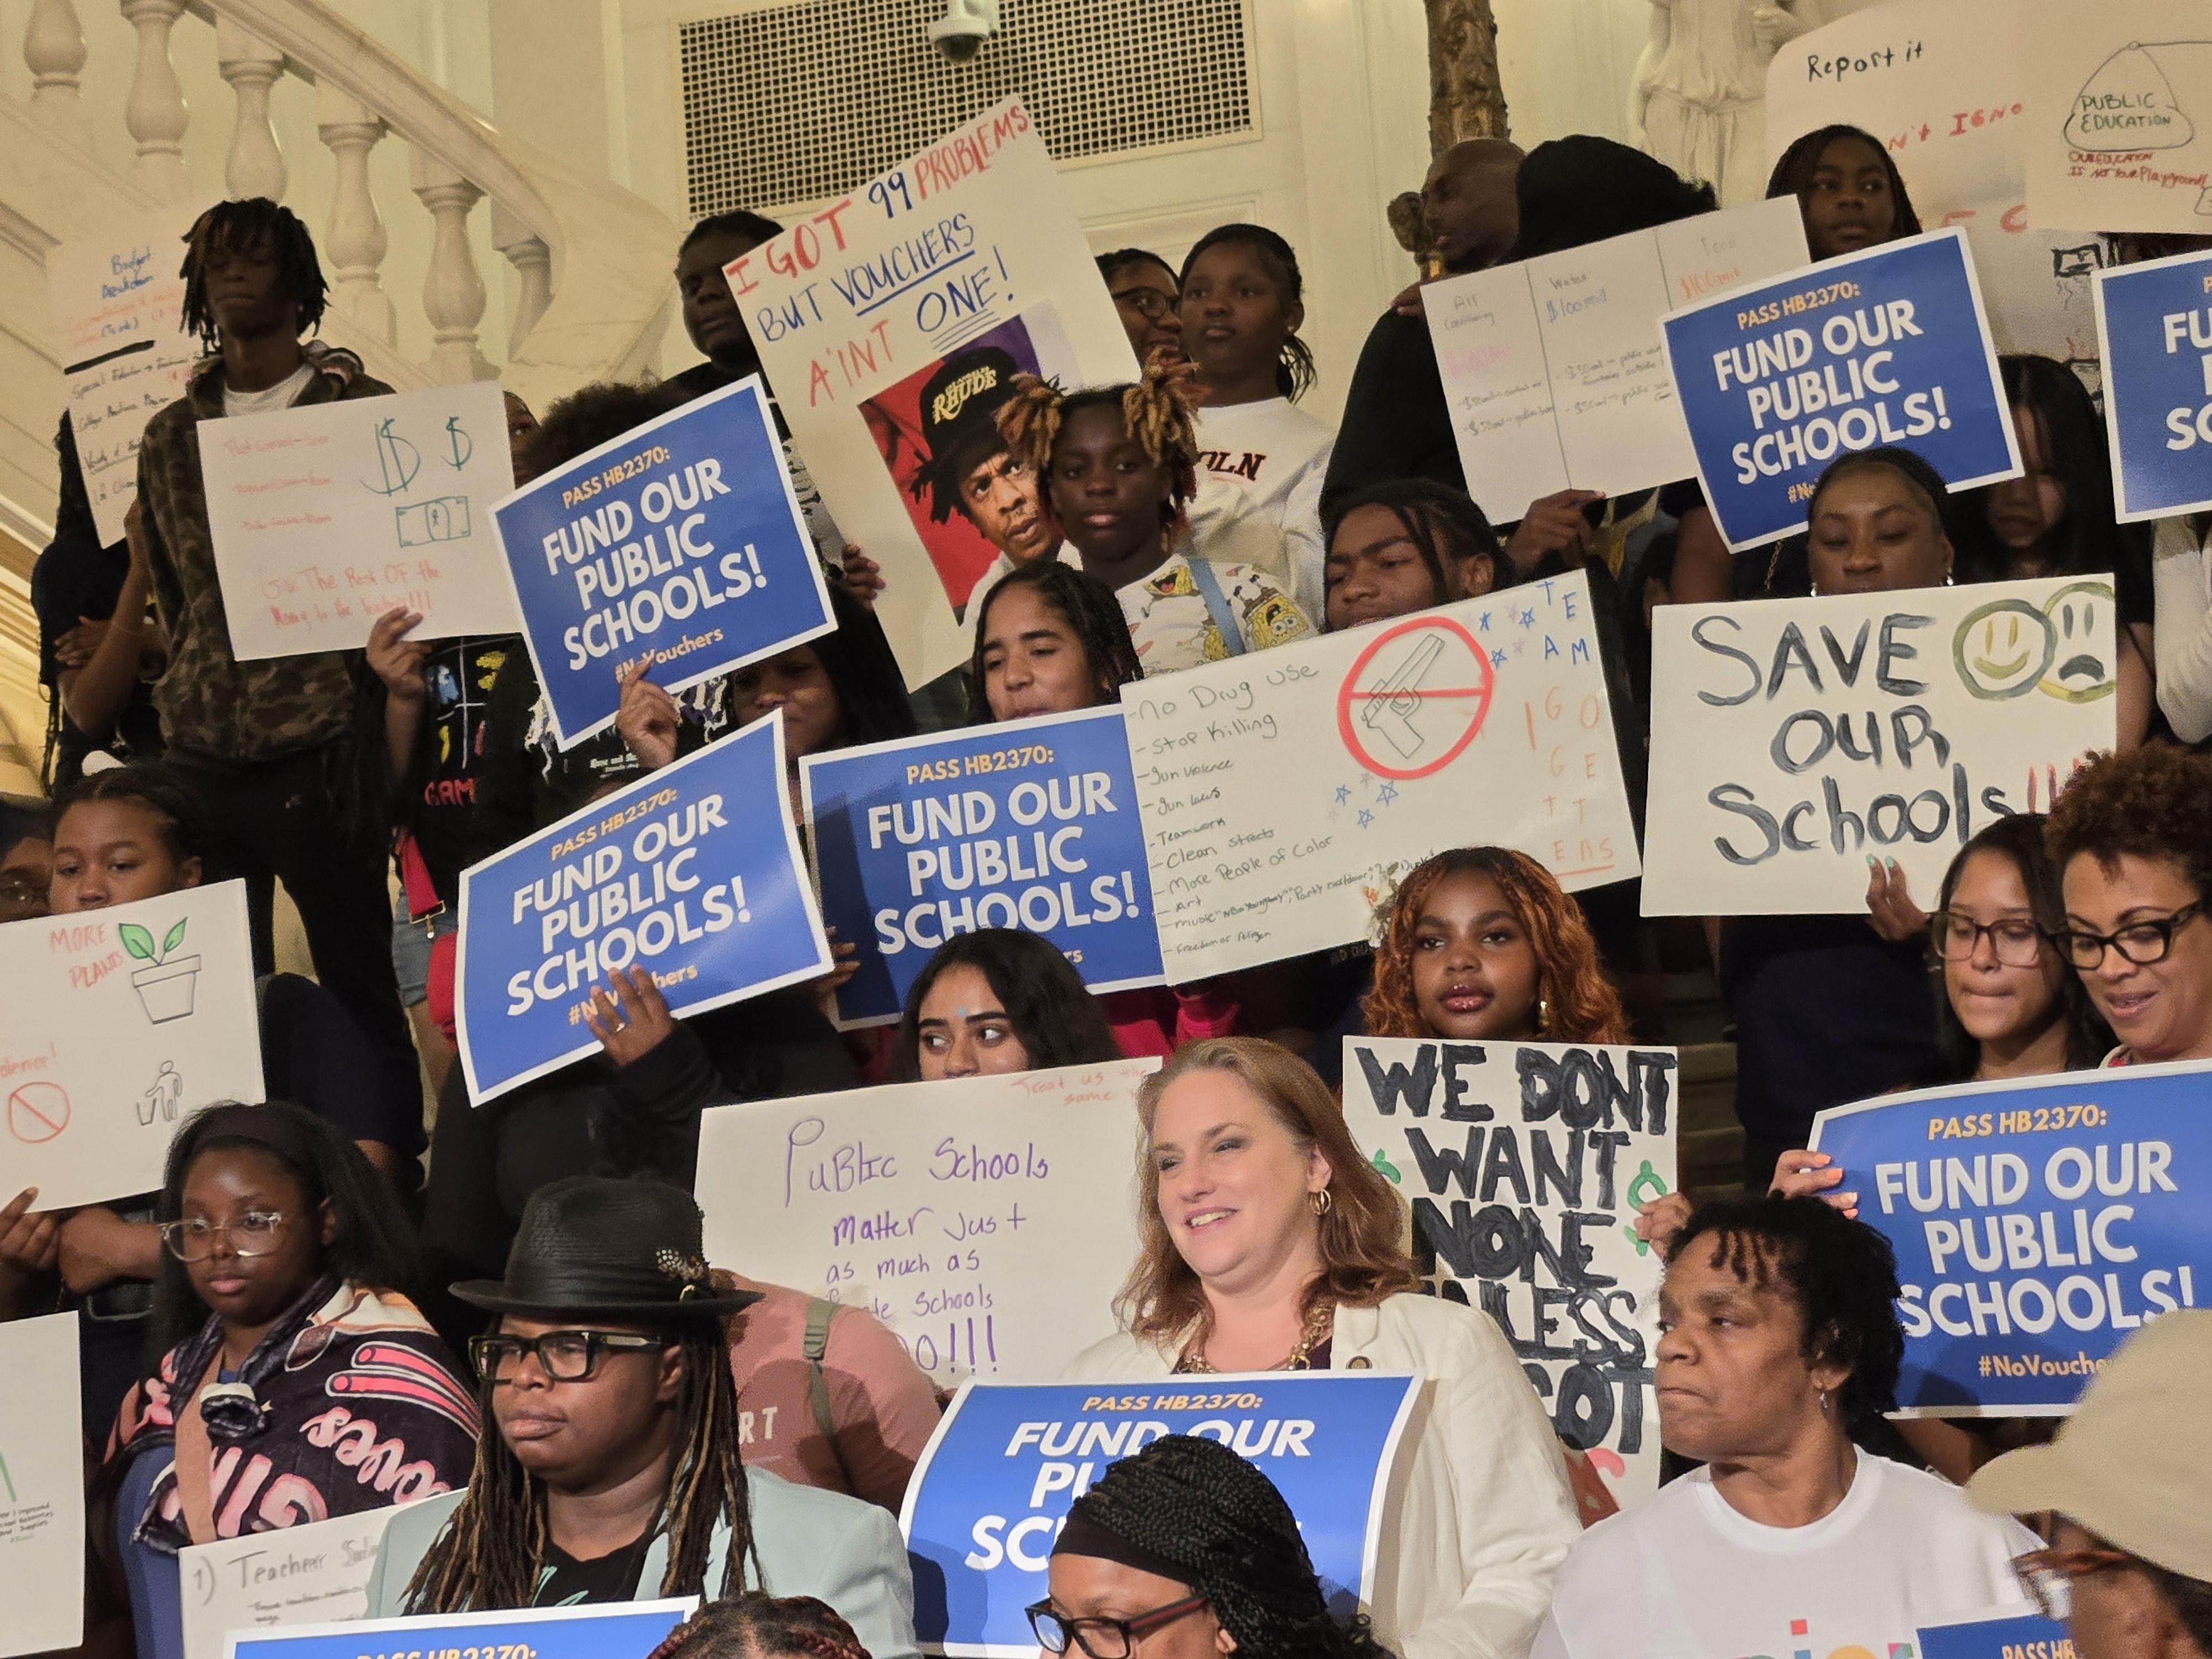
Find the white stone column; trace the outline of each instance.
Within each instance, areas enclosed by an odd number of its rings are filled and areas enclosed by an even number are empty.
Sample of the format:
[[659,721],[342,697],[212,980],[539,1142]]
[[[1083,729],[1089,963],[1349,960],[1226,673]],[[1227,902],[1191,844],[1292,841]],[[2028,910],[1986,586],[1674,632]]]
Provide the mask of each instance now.
[[32,115],[50,128],[88,149],[90,136],[89,115],[81,99],[80,82],[88,52],[74,0],[33,0],[24,38],[24,58],[32,77]]
[[436,382],[447,385],[495,377],[496,372],[483,356],[477,344],[477,331],[488,299],[467,234],[467,216],[483,192],[419,146],[410,155],[410,186],[434,218],[434,237],[423,293],[424,307],[435,342],[424,367]]
[[121,0],[121,14],[137,32],[137,48],[132,82],[125,106],[125,125],[137,144],[137,175],[159,201],[176,201],[186,196],[190,185],[182,156],[182,141],[189,124],[189,109],[170,59],[170,34],[186,0]]
[[520,293],[510,331],[508,355],[511,361],[549,305],[551,298],[551,259],[548,245],[495,199],[489,206],[492,243],[515,269],[520,280]]
[[388,248],[388,238],[372,193],[368,169],[368,153],[386,134],[385,124],[356,100],[326,83],[317,86],[317,132],[337,163],[331,210],[321,250],[331,270],[331,305],[371,337],[389,347],[395,342],[396,320],[393,305],[380,286],[380,267]]
[[215,20],[218,70],[236,96],[234,125],[226,167],[226,189],[234,200],[258,197],[281,202],[288,185],[288,168],[270,120],[270,88],[284,70],[283,55],[225,15]]

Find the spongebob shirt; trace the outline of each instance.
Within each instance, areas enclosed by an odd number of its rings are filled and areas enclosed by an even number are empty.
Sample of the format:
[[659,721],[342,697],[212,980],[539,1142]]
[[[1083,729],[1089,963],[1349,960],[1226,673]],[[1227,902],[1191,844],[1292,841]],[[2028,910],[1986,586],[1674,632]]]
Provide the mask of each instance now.
[[[1148,677],[1225,659],[1233,654],[1193,575],[1187,543],[1150,574],[1120,588],[1117,592],[1144,672]],[[1212,562],[1210,567],[1246,650],[1261,650],[1314,635],[1314,627],[1295,601],[1267,576],[1247,564]]]

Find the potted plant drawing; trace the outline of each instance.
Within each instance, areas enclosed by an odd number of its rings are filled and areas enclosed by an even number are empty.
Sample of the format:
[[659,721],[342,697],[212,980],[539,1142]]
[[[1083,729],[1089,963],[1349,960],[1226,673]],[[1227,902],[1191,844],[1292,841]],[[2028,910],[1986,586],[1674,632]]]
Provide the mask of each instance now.
[[151,932],[137,923],[120,923],[117,931],[125,951],[147,965],[133,969],[131,981],[149,1021],[157,1024],[190,1016],[193,1012],[197,975],[200,966],[199,956],[172,957],[184,940],[189,918],[179,918],[157,948]]

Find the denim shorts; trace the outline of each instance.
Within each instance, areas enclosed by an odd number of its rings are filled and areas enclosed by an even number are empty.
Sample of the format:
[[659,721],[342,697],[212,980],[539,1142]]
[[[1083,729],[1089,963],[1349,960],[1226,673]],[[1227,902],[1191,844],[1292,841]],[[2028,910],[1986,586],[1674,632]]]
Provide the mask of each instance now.
[[410,920],[408,902],[403,892],[395,901],[392,941],[392,957],[403,1006],[412,1007],[425,1003],[433,941],[457,933],[459,922],[456,908],[449,906],[419,921]]

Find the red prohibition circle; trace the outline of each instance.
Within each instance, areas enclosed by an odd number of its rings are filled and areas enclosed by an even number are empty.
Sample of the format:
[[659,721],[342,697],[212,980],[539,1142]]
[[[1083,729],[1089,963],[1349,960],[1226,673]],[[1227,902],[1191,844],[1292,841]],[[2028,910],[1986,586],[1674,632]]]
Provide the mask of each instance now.
[[[1431,616],[1413,618],[1386,629],[1367,645],[1346,676],[1338,696],[1337,712],[1340,736],[1346,747],[1371,774],[1393,780],[1412,780],[1432,775],[1451,763],[1478,735],[1486,719],[1494,690],[1495,675],[1488,653],[1462,624],[1451,618]],[[1380,696],[1409,695],[1423,698],[1446,697],[1468,700],[1474,705],[1466,729],[1438,758],[1411,768],[1380,761],[1370,753],[1355,734],[1352,705]],[[1479,685],[1437,691],[1393,692],[1363,691],[1358,689],[1361,674],[1382,647],[1409,633],[1431,629],[1455,637],[1465,645],[1480,674]]]
[[70,1116],[69,1097],[59,1085],[50,1082],[32,1081],[21,1085],[8,1097],[8,1127],[15,1139],[32,1145],[55,1139],[68,1126]]

